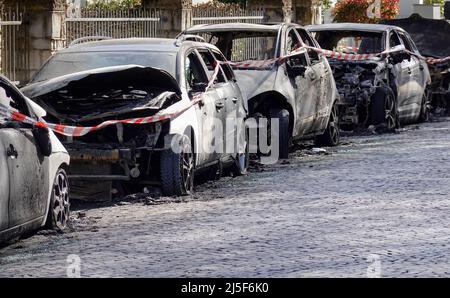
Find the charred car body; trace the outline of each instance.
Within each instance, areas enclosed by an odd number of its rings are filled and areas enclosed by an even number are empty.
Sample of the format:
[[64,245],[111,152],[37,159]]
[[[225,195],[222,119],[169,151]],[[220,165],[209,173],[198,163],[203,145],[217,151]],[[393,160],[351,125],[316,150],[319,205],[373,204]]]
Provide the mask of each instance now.
[[352,54],[378,54],[386,51],[390,53],[358,61],[349,61],[334,59],[329,59],[341,98],[341,128],[351,130],[358,126],[365,126],[374,125],[390,131],[402,123],[409,123],[427,119],[429,110],[429,99],[428,88],[431,82],[427,64],[415,56],[407,53],[405,49],[413,53],[420,54],[412,39],[403,29],[394,26],[382,25],[341,23],[343,24],[312,25],[306,27],[315,37],[322,48]]
[[[247,165],[245,130],[236,142],[240,152],[210,152],[207,145],[217,142],[233,141],[237,129],[217,137],[211,131],[215,119],[224,120],[233,116],[237,125],[243,127],[246,115],[246,104],[234,79],[232,70],[223,66],[211,87],[206,91],[214,69],[214,60],[225,60],[219,50],[210,44],[166,39],[120,39],[83,43],[69,47],[57,53],[47,61],[22,91],[48,111],[47,121],[54,123],[75,126],[92,127],[109,120],[131,119],[185,111],[173,119],[139,125],[120,123],[105,127],[78,138],[61,137],[71,156],[72,164],[69,172],[73,187],[73,197],[81,199],[101,200],[110,199],[113,181],[128,181],[146,185],[161,185],[164,195],[183,195],[192,191],[194,172],[202,168],[231,165],[237,173],[244,173]],[[190,106],[194,96],[201,96],[201,104]],[[178,152],[171,147],[175,144],[179,147]]]
[[[280,158],[287,158],[290,142],[296,139],[317,138],[318,143],[325,145],[334,146],[339,143],[338,117],[336,107],[338,96],[333,76],[327,59],[313,50],[299,49],[302,44],[317,46],[316,42],[308,32],[300,26],[295,24],[251,24],[234,23],[215,25],[197,25],[185,31],[180,35],[188,37],[195,35],[201,36],[204,40],[217,46],[224,54],[228,60],[235,62],[234,68],[238,83],[248,99],[249,111],[250,115],[257,118],[262,117],[269,119],[278,118],[280,123],[279,140]],[[277,61],[262,67],[265,61]],[[281,58],[293,53],[296,49],[295,54],[286,59]]]
[[[450,56],[450,24],[448,20],[437,20],[424,18],[417,14],[413,14],[410,18],[383,21],[383,23],[400,27],[407,31],[411,35],[422,55],[438,59],[446,58]],[[439,63],[429,65],[432,83],[430,89],[432,95],[431,106],[434,113],[439,111],[450,114],[450,61]]]
[[[46,128],[34,126],[8,118],[0,117],[0,242],[19,237],[26,232],[46,226],[58,230],[63,230],[66,226],[69,219],[70,204],[69,199],[69,184],[66,172],[70,159],[66,150],[54,134]],[[46,114],[45,110],[27,98],[5,78],[0,75],[0,109],[14,111],[38,121]]]

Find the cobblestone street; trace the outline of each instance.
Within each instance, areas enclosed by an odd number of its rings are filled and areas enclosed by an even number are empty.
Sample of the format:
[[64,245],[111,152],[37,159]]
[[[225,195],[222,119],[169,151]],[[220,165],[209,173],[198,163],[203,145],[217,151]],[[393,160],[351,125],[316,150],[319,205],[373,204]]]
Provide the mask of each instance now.
[[289,161],[272,166],[254,167],[248,176],[233,179],[228,177],[216,182],[209,182],[198,186],[194,197],[178,201],[169,199],[158,202],[147,199],[126,200],[98,208],[83,208],[74,212],[73,229],[63,234],[53,234],[45,231],[0,249],[0,277],[65,277],[68,264],[67,258],[71,253],[80,256],[81,277],[366,277],[368,269],[375,266],[382,277],[415,277],[450,276],[450,118],[444,121],[406,127],[397,134],[345,137],[341,146],[324,155],[313,154],[307,149],[293,151]]

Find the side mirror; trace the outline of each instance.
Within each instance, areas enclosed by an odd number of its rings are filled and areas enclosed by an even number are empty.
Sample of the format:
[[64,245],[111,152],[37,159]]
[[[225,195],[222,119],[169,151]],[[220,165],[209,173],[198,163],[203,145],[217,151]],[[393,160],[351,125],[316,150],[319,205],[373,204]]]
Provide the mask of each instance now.
[[199,83],[194,83],[192,87],[191,92],[196,93],[198,93],[205,92],[208,85],[208,84],[201,82]]
[[405,47],[403,45],[399,45],[392,48],[391,47],[391,51],[390,58],[393,64],[397,64],[400,63],[405,60],[409,60],[411,59],[411,55],[407,52]]
[[299,61],[294,61],[294,59],[290,58],[286,63],[287,71],[288,75],[290,78],[294,78],[300,76],[304,76],[307,69],[306,66],[305,66],[301,64],[297,62]]
[[50,137],[50,133],[48,128],[41,127],[35,126],[32,130],[33,135],[40,152],[42,155],[47,157],[51,155],[52,151],[52,145]]

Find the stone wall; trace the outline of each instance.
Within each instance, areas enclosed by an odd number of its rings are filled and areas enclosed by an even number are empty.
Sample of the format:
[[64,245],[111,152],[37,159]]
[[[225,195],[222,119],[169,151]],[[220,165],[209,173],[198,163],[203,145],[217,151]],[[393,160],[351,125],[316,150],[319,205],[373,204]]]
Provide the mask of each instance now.
[[24,18],[28,32],[28,56],[30,61],[29,68],[29,73],[32,74],[51,56],[54,51],[62,47],[65,37],[63,27],[63,20],[65,16],[67,5],[65,0],[3,0],[4,7],[16,7],[17,3],[25,10],[25,14]]

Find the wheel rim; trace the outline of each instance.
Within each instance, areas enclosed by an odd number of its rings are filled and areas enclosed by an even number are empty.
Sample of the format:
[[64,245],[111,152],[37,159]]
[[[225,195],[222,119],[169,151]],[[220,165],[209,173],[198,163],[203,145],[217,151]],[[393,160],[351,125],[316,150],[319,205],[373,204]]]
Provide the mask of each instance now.
[[396,123],[395,108],[395,104],[391,96],[389,94],[386,98],[385,102],[385,106],[386,124],[388,130],[391,130],[395,128]]
[[330,131],[330,137],[334,144],[337,144],[339,140],[340,136],[339,122],[339,118],[337,113],[337,109],[336,106],[333,106],[332,111],[330,115],[329,127]]
[[184,183],[183,187],[187,194],[188,193],[190,192],[193,184],[193,176],[194,164],[194,160],[192,152],[188,152],[188,150],[187,149],[184,153],[183,151],[182,174],[182,175]]
[[67,225],[69,217],[70,208],[69,199],[69,187],[67,178],[64,173],[60,172],[56,177],[53,189],[54,201],[52,210],[53,214],[54,223],[58,229],[64,229]]

